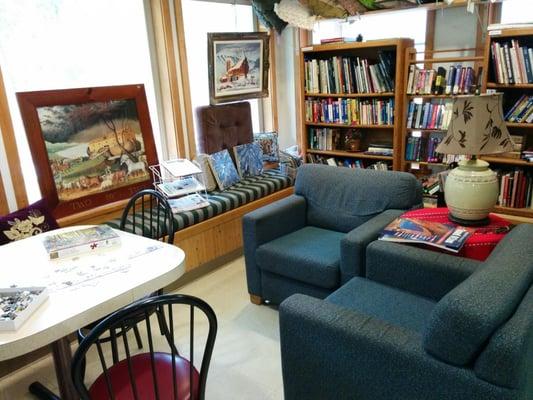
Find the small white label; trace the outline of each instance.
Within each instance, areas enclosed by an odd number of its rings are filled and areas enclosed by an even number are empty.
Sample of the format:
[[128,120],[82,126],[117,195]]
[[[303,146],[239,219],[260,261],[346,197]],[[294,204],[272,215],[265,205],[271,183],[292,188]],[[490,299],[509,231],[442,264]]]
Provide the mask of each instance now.
[[418,131],[419,130],[415,131],[412,131],[411,136],[414,137],[421,137],[422,135],[422,131]]
[[420,168],[420,164],[418,162],[415,162],[411,163],[411,169],[414,169],[419,170]]
[[303,47],[302,46],[301,51],[305,52],[306,51],[311,51],[313,50],[313,46],[308,46],[310,47]]
[[497,36],[501,34],[503,32],[500,30],[492,30],[490,31],[489,32],[489,36]]

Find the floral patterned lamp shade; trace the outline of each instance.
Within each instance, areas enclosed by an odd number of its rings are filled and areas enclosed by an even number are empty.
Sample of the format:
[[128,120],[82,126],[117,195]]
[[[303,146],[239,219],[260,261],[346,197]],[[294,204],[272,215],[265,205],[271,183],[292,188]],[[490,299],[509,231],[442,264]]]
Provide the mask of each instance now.
[[513,144],[503,118],[502,105],[502,93],[473,96],[458,96],[453,99],[453,115],[446,136],[436,149],[439,153],[459,155],[476,155],[491,154],[512,151]]

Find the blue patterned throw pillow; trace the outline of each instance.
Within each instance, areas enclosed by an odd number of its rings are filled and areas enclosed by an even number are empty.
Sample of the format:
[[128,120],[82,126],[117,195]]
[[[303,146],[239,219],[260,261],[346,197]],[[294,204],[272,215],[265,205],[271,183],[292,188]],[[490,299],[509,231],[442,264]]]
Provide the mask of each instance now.
[[258,143],[261,146],[263,155],[263,161],[268,162],[279,162],[280,158],[279,156],[278,137],[276,132],[263,132],[261,133],[254,133],[254,142]]
[[240,179],[234,164],[227,149],[221,151],[210,155],[209,158],[209,162],[214,175],[220,189],[220,190],[224,190],[229,187],[240,181]]
[[233,148],[238,171],[241,178],[252,176],[260,175],[263,171],[262,149],[258,143],[247,143],[249,144],[238,145]]

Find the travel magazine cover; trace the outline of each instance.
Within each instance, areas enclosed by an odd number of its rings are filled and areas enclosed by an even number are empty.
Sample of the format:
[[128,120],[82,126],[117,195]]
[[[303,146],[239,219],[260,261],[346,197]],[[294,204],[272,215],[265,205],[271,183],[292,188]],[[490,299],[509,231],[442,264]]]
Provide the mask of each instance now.
[[425,244],[433,246],[456,253],[459,252],[469,236],[473,231],[473,229],[460,226],[455,226],[452,224],[446,224],[412,218],[405,218],[401,217],[396,219],[385,228],[380,235],[379,240],[420,244]]

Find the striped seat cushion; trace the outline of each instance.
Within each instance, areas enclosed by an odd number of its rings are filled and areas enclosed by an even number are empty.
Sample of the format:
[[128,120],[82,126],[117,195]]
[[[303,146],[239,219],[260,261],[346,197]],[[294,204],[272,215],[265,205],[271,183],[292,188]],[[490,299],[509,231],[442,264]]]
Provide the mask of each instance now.
[[[242,180],[238,183],[223,191],[214,191],[207,194],[209,206],[200,209],[178,213],[174,213],[174,223],[175,231],[180,230],[192,225],[203,221],[251,202],[293,185],[293,179],[283,174],[277,170],[267,170],[261,175],[247,178]],[[120,218],[106,222],[106,224],[118,229],[120,224]],[[136,222],[141,222],[140,216],[136,216]],[[164,232],[165,228],[160,230]]]

